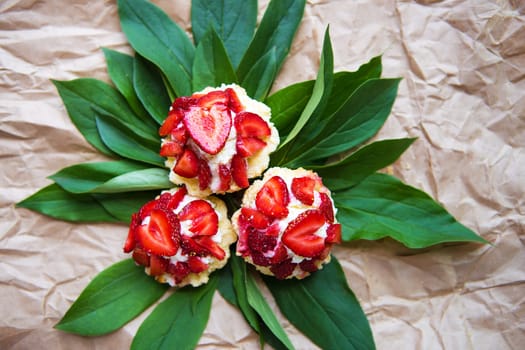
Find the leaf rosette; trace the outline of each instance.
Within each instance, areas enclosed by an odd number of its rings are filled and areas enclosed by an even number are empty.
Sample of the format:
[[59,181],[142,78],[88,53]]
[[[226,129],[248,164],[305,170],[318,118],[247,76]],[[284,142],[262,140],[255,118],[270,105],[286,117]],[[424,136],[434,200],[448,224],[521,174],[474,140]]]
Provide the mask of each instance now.
[[[162,155],[159,128],[165,121],[174,100],[211,86],[238,84],[254,99],[265,103],[271,110],[271,121],[280,134],[280,144],[271,156],[270,165],[275,167],[302,168],[316,172],[332,192],[342,239],[346,242],[359,239],[376,240],[389,237],[411,248],[422,248],[445,242],[487,242],[456,220],[428,195],[380,171],[394,162],[414,142],[413,138],[371,141],[388,118],[396,96],[399,79],[382,79],[381,57],[375,57],[353,72],[335,72],[329,30],[325,34],[316,80],[300,82],[269,94],[290,48],[304,11],[305,0],[272,0],[257,26],[257,0],[193,0],[191,9],[192,39],[158,7],[145,0],[118,0],[118,9],[122,29],[135,53],[130,55],[104,48],[111,85],[98,80],[85,78],[54,83],[73,123],[92,146],[112,160],[72,165],[50,176],[55,182],[17,204],[55,218],[75,222],[117,222],[129,224],[133,214],[163,191],[173,187]],[[370,349],[375,347],[370,326],[335,257],[321,270],[304,279],[280,280],[265,276],[260,282],[253,269],[233,251],[225,268],[212,274],[208,283],[200,286],[179,288],[155,307],[142,324],[134,338],[131,348],[194,348],[206,326],[214,293],[217,289],[225,299],[239,308],[249,324],[262,339],[277,349],[294,347],[259,288],[259,282],[267,286],[284,316],[314,343],[323,348]],[[117,330],[160,299],[168,288],[154,281],[129,259],[109,267],[93,279],[56,326],[59,330],[87,336],[97,336]],[[221,195],[232,213],[240,207],[239,194]]]

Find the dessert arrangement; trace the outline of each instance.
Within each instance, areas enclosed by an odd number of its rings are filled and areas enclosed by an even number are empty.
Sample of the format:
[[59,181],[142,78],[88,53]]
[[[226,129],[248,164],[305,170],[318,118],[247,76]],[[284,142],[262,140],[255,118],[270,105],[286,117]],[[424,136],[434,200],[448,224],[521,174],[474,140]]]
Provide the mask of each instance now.
[[[486,242],[456,220],[426,194],[379,170],[393,163],[414,140],[410,138],[371,141],[390,113],[399,80],[381,78],[381,57],[375,57],[354,72],[334,72],[330,35],[326,30],[317,79],[298,83],[269,94],[272,84],[288,52],[305,7],[305,0],[272,0],[257,26],[257,1],[228,1],[234,15],[222,17],[223,1],[192,0],[192,42],[189,36],[157,6],[145,0],[118,0],[118,7],[122,28],[135,52],[134,56],[104,49],[113,86],[93,79],[54,82],[71,119],[89,143],[112,160],[74,165],[50,176],[54,183],[17,204],[58,219],[76,222],[120,222],[129,226],[122,238],[123,250],[131,258],[110,266],[94,278],[55,327],[60,330],[85,336],[97,336],[116,331],[159,300],[170,285],[172,293],[157,305],[140,326],[133,340],[131,348],[195,348],[206,326],[215,291],[238,309],[263,342],[275,348],[295,348],[260,290],[259,283],[266,284],[285,318],[320,348],[375,348],[369,323],[331,250],[334,245],[358,239],[376,240],[389,237],[410,248],[422,248],[445,242]],[[353,326],[333,332],[341,320]],[[225,33],[236,33],[233,42]]]

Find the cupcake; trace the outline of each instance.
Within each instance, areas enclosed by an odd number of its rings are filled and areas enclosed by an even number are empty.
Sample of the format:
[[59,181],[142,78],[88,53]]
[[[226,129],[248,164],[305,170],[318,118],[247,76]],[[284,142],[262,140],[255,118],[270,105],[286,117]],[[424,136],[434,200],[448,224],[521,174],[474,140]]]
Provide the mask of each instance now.
[[278,131],[270,121],[271,112],[269,106],[248,97],[244,89],[233,84],[214,88],[207,88],[188,97],[178,97],[173,103],[166,119],[158,131],[162,139],[160,155],[167,158],[165,164],[170,170],[170,181],[176,184],[185,184],[190,194],[201,197],[219,193],[234,192],[249,186],[249,179],[260,176],[268,166],[270,153],[276,149],[279,143]]
[[329,189],[324,186],[320,177],[314,172],[300,168],[295,170],[275,167],[267,170],[262,180],[256,180],[245,192],[240,209],[232,217],[232,224],[238,236],[237,249],[236,254],[242,257],[264,274],[275,276],[279,279],[296,278],[302,279],[317,270],[330,261],[330,253],[332,245],[341,242],[341,226],[337,221],[335,216],[336,212]]
[[236,239],[236,235],[228,218],[226,205],[219,199],[210,196],[205,199],[195,197],[188,194],[185,187],[181,187],[162,192],[156,199],[145,204],[137,213],[133,214],[127,239],[124,246],[124,252],[130,253],[137,264],[144,266],[147,274],[154,276],[157,281],[179,287],[190,285],[197,286],[207,282],[211,272],[224,266],[229,258],[229,247]]

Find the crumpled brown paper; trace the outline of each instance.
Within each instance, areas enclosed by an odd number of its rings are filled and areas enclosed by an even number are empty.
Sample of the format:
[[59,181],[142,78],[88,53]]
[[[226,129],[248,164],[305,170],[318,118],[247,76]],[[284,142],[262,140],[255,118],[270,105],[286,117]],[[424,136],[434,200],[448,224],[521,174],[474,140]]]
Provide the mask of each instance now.
[[[315,77],[324,29],[329,23],[337,70],[351,70],[382,53],[385,77],[403,77],[392,115],[376,138],[418,137],[417,141],[393,167],[394,173],[406,182],[429,193],[463,223],[480,234],[494,245],[462,244],[444,245],[422,250],[410,250],[390,240],[351,243],[334,250],[370,321],[378,349],[525,349],[525,256],[524,251],[525,129],[525,7],[520,1],[310,1],[307,5],[304,18],[289,57],[273,89]],[[70,121],[50,79],[65,80],[81,77],[92,77],[108,81],[101,46],[128,53],[132,52],[120,30],[115,0],[65,1],[6,0],[0,3],[0,191],[0,349],[127,349],[144,315],[112,334],[96,338],[82,338],[52,329],[89,281],[103,269],[125,257],[121,248],[127,229],[123,226],[102,224],[76,225],[51,219],[24,209],[15,209],[14,204],[51,182],[45,178],[67,165],[104,159],[84,140]],[[258,349],[258,340],[239,313],[217,294],[206,331],[198,346],[203,349],[235,348]],[[190,30],[190,1],[156,0],[159,5],[186,30]],[[298,350],[316,347],[279,316]],[[260,1],[260,15],[268,1]]]

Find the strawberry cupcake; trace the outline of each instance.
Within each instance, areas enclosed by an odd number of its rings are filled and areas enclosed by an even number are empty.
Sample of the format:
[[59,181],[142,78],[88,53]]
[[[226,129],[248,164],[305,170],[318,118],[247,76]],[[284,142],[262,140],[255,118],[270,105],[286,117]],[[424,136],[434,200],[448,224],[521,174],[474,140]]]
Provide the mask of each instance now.
[[229,247],[237,238],[228,219],[226,206],[221,200],[211,197],[205,199],[197,198],[188,194],[185,187],[179,187],[162,193],[155,199],[145,204],[137,213],[133,214],[127,239],[124,246],[124,252],[130,253],[137,264],[144,266],[147,274],[154,276],[157,281],[179,287],[190,285],[197,286],[207,282],[211,272],[224,266],[229,258]]
[[192,195],[204,197],[214,193],[234,192],[249,186],[249,179],[259,176],[268,166],[270,153],[276,149],[279,143],[278,131],[270,121],[271,109],[262,103],[248,97],[244,89],[233,84],[214,88],[207,88],[188,97],[179,97],[173,103],[166,119],[158,131],[162,139],[160,155],[167,158],[165,164],[170,170],[170,181],[176,184],[184,184]]
[[245,192],[241,207],[232,217],[232,224],[239,237],[237,244],[237,254],[265,274],[274,276],[279,279],[296,278],[301,279],[322,268],[322,265],[330,261],[330,253],[332,245],[341,242],[341,226],[335,218],[336,211],[331,198],[329,189],[324,186],[320,177],[314,172],[300,168],[295,170],[283,168],[271,168],[265,174],[263,180],[256,180]]

